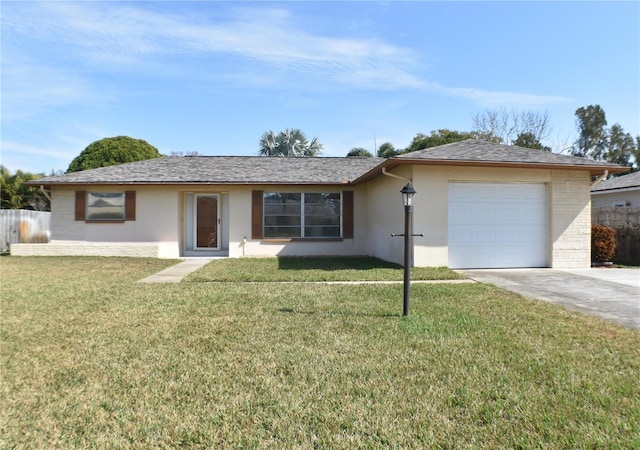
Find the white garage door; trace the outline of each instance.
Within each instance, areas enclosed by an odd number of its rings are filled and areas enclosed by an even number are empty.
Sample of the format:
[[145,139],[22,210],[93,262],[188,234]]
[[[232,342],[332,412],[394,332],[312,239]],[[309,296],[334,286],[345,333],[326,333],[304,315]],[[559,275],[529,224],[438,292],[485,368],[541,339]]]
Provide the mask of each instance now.
[[448,228],[448,246],[449,268],[498,268],[547,267],[547,205],[546,186],[542,184],[496,183],[474,183],[450,182],[449,187]]

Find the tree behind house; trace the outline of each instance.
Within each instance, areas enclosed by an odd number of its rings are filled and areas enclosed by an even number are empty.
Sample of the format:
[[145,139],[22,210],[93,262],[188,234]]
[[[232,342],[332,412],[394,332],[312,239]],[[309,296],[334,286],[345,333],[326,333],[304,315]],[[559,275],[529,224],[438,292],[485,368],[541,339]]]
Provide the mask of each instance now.
[[360,147],[357,147],[352,149],[348,152],[346,156],[349,157],[372,157],[373,155],[369,151],[364,148]]
[[385,158],[389,158],[398,155],[400,152],[400,150],[396,150],[392,143],[388,142],[384,142],[386,143],[381,144],[377,151],[377,156],[380,157]]
[[94,142],[88,146],[72,161],[67,170],[68,173],[125,163],[157,158],[162,156],[156,147],[152,146],[146,141],[125,136],[116,136],[118,137],[105,138],[101,140]]
[[324,147],[315,136],[310,142],[304,133],[299,129],[286,129],[277,134],[270,130],[264,133],[260,139],[259,144],[259,155],[264,156],[289,157],[309,157],[320,156],[321,151]]
[[640,136],[633,137],[630,133],[625,133],[622,127],[617,122],[608,129],[605,111],[598,105],[589,105],[585,107],[581,107],[576,110],[576,123],[579,135],[572,149],[571,155],[628,166],[633,166],[633,170],[640,170]]
[[36,174],[25,172],[18,170],[13,175],[5,166],[0,166],[0,207],[3,209],[24,209],[42,211],[50,211],[50,205],[49,201],[39,188],[27,186],[23,183],[44,177],[44,174]]
[[508,145],[516,145],[515,141],[523,135],[531,136],[533,138],[526,140],[540,143],[548,137],[551,131],[550,118],[547,112],[541,113],[533,111],[523,111],[500,109],[498,110],[487,110],[482,113],[476,114],[472,119],[474,127],[473,131],[477,139],[495,143],[502,143]]
[[520,134],[513,143],[514,146],[516,146],[533,149],[537,149],[551,152],[551,148],[542,144],[536,137],[533,133],[526,132]]
[[475,134],[471,132],[463,132],[445,129],[440,129],[436,131],[431,131],[430,135],[419,133],[415,136],[410,144],[402,153],[408,153],[424,149],[438,146],[475,138]]

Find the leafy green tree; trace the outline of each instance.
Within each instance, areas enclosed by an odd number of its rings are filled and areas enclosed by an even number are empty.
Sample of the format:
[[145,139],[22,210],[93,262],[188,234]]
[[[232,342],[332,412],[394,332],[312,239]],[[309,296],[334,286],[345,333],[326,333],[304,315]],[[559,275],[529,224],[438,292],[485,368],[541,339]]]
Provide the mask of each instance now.
[[632,164],[632,159],[637,152],[636,143],[630,133],[625,133],[621,126],[616,123],[608,131],[608,137],[606,157],[607,162],[628,166]]
[[401,153],[407,153],[446,144],[457,142],[464,140],[477,138],[475,134],[471,132],[463,132],[445,129],[440,129],[436,131],[431,131],[430,135],[419,133],[414,137],[410,145]]
[[607,141],[607,122],[604,110],[598,105],[588,105],[590,106],[578,108],[575,113],[577,127],[579,132],[579,136],[572,149],[572,155],[598,160],[603,160],[605,157]]
[[617,122],[608,129],[605,111],[598,105],[591,105],[576,109],[576,120],[579,136],[572,148],[572,155],[628,166],[632,166],[632,170],[640,170],[640,135],[634,139],[630,133],[625,133],[622,127]]
[[270,130],[264,133],[260,139],[259,144],[260,148],[258,153],[262,156],[293,157],[308,157],[319,156],[324,147],[315,136],[310,142],[304,133],[299,129],[286,129],[277,134]]
[[162,156],[156,147],[152,146],[146,141],[125,136],[116,136],[118,137],[105,138],[98,141],[94,142],[84,149],[70,164],[67,173],[120,164],[125,163],[157,158]]
[[536,138],[534,134],[527,132],[523,132],[513,141],[513,145],[526,148],[537,149],[551,152],[551,147],[545,146]]
[[367,150],[361,147],[357,147],[352,149],[348,152],[346,156],[349,157],[372,157],[373,155]]
[[9,170],[4,166],[0,166],[0,207],[3,209],[26,209],[42,211],[50,211],[50,202],[40,189],[31,186],[27,186],[23,183],[44,177],[44,174],[34,174],[17,170],[15,174],[11,174]]
[[382,144],[381,144],[377,151],[377,156],[380,157],[385,158],[389,158],[397,155],[401,152],[400,151],[395,149],[395,147],[390,142],[386,142]]

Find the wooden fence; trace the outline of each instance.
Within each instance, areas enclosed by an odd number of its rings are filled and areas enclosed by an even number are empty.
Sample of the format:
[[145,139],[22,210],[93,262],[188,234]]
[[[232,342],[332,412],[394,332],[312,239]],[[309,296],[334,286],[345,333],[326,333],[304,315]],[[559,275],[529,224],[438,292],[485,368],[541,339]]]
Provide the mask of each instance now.
[[612,262],[627,265],[640,265],[640,208],[622,207],[616,207],[609,206],[605,207],[592,208],[592,224],[606,226],[615,230],[616,240],[616,252]]
[[10,245],[16,243],[45,243],[49,241],[50,237],[50,212],[26,210],[18,210],[0,209],[0,251],[5,252],[10,251]]

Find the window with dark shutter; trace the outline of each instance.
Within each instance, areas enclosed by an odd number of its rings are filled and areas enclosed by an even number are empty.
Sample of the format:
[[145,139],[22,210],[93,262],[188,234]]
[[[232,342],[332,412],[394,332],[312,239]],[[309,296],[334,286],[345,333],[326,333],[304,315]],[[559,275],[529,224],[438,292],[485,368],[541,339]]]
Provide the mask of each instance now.
[[354,235],[354,191],[343,191],[342,195],[343,207],[343,238],[348,239],[353,239]]
[[136,221],[136,191],[116,192],[97,192],[75,191],[75,221],[97,222],[101,223],[108,222],[121,223],[125,221]]
[[252,227],[254,236],[259,234],[262,239],[340,239],[353,236],[353,191],[345,192],[347,198],[343,200],[343,193],[335,192],[268,192],[254,191],[252,218]]
[[136,191],[125,191],[125,221],[136,221]]

